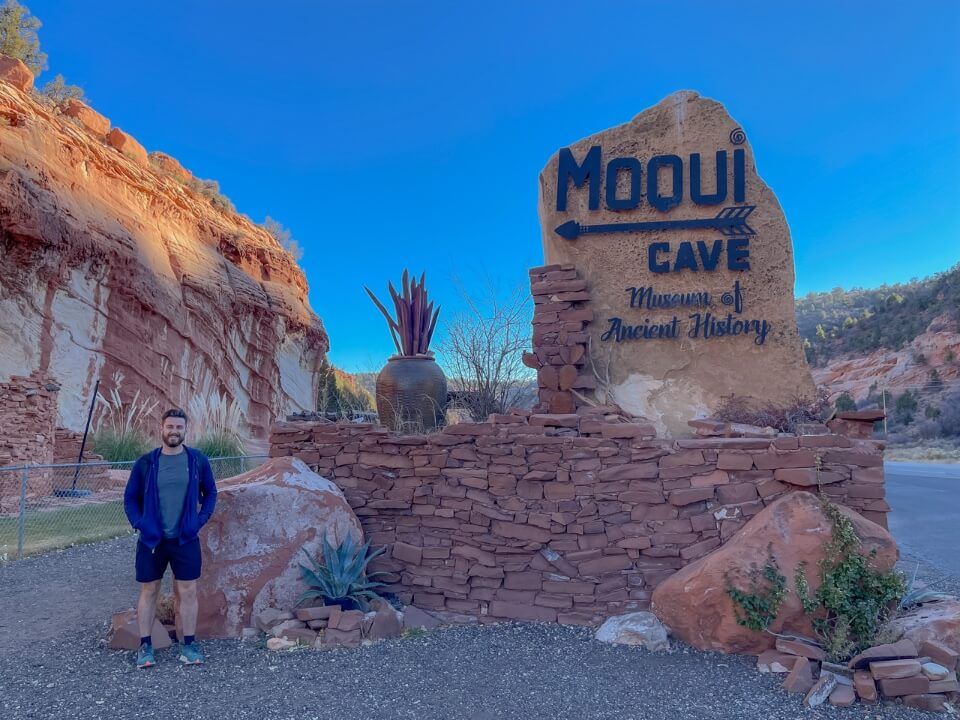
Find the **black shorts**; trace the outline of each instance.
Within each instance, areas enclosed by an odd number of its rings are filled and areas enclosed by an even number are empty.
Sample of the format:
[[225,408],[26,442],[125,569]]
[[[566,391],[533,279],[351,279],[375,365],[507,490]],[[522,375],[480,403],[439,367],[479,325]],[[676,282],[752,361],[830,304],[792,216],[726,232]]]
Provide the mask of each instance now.
[[179,539],[164,539],[152,550],[141,542],[137,542],[136,563],[136,582],[145,583],[161,580],[169,563],[176,581],[192,581],[198,579],[201,573],[201,551],[198,537],[180,546]]

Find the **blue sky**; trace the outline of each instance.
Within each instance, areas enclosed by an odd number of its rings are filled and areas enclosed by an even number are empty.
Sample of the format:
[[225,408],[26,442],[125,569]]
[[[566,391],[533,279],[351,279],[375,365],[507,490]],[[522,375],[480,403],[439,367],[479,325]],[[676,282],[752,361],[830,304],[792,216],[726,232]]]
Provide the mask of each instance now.
[[287,225],[302,246],[312,302],[331,336],[331,359],[348,370],[377,370],[392,348],[388,332],[361,285],[381,290],[405,268],[427,272],[428,286],[449,314],[461,306],[454,277],[475,292],[487,281],[504,290],[527,281],[526,269],[542,262],[536,207],[537,174],[555,149],[626,120],[677,89],[693,89],[723,102],[749,135],[762,175],[780,197],[794,236],[798,293],[903,281],[946,269],[960,260],[960,4],[947,0],[907,4],[888,2],[717,3],[713,2],[282,2],[27,2],[44,24],[39,36],[51,67],[40,83],[59,72],[84,88],[94,106],[152,150],[169,151],[200,177],[215,179],[240,210],[260,222],[267,214]]

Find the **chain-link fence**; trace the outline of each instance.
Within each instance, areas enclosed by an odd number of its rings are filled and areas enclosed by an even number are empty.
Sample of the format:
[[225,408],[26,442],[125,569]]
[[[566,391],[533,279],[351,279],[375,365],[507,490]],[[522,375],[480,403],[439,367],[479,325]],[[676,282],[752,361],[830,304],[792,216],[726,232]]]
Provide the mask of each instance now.
[[[0,467],[0,563],[78,543],[114,538],[133,533],[123,510],[123,492],[133,464],[132,462],[101,462],[78,464],[9,466]],[[217,481],[244,473],[262,464],[268,455],[210,458],[211,467]]]

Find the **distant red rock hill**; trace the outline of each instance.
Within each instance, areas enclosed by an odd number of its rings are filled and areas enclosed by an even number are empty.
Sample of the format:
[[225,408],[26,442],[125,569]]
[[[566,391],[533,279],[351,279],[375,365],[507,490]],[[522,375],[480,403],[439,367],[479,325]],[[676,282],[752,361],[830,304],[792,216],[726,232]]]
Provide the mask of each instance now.
[[834,400],[846,393],[861,407],[882,404],[882,392],[887,391],[888,417],[899,430],[920,433],[925,437],[952,436],[955,422],[945,413],[960,395],[960,269],[960,264],[943,273],[908,283],[871,289],[835,290],[828,293],[810,294],[797,300],[797,317],[806,352],[817,384],[826,388]]

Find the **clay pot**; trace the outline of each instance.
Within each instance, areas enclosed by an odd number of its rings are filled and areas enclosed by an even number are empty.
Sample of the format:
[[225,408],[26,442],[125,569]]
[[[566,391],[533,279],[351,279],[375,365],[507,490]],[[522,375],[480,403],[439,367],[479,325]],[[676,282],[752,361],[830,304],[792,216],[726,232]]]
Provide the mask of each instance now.
[[376,383],[376,400],[380,423],[393,430],[412,432],[426,432],[442,425],[447,396],[447,387],[445,375],[431,355],[392,356],[378,375]]

